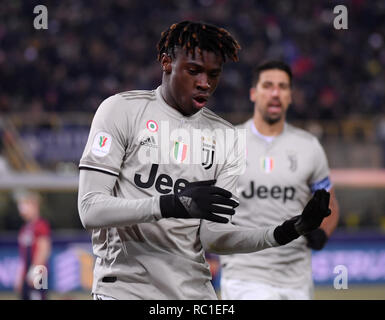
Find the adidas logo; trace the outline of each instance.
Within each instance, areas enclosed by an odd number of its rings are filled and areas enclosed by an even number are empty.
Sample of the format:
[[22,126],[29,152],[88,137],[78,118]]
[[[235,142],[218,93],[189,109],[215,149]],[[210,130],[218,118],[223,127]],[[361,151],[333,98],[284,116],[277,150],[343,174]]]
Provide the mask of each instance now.
[[140,145],[145,146],[143,145],[151,147],[156,148],[158,147],[156,143],[155,138],[153,136],[149,136],[151,137],[148,137],[144,139],[140,142]]
[[191,205],[192,201],[192,198],[190,197],[185,196],[181,196],[180,198],[179,196],[179,199],[183,206],[187,209],[189,209]]

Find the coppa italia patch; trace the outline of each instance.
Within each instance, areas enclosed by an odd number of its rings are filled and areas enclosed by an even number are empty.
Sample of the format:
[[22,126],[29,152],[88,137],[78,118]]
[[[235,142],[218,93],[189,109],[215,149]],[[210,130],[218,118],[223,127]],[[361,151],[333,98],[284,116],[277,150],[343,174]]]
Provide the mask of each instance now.
[[92,153],[97,156],[99,157],[103,157],[107,155],[109,153],[111,145],[112,139],[110,135],[108,133],[104,132],[100,132],[95,135],[95,136],[92,147]]

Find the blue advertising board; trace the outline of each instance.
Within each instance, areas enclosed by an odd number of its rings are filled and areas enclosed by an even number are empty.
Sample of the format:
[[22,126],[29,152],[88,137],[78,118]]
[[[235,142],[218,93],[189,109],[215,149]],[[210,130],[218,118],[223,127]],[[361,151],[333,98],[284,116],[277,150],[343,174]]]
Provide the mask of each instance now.
[[[349,284],[385,284],[385,235],[377,233],[356,233],[351,235],[339,232],[333,236],[322,251],[313,251],[312,265],[314,281],[316,285],[332,284],[338,274],[339,266],[343,266],[347,270]],[[62,293],[79,290],[91,291],[92,282],[92,273],[94,261],[90,239],[90,234],[82,233],[76,236],[57,237],[53,236],[53,248],[48,267],[48,288],[53,291]],[[16,237],[0,237],[0,291],[12,291],[20,263],[18,253]],[[215,290],[219,289],[220,276],[221,272],[217,256],[209,253],[207,257],[210,264]]]

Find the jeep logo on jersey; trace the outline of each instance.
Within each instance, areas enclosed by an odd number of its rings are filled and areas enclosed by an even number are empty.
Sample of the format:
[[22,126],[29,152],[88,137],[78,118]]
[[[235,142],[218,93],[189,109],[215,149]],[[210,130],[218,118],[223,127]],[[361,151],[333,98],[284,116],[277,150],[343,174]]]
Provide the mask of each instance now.
[[92,145],[92,149],[91,149],[93,154],[99,157],[103,157],[107,155],[109,153],[111,145],[112,138],[111,137],[108,133],[104,132],[100,132],[95,135],[94,140]]
[[155,184],[155,190],[162,194],[167,194],[171,192],[176,194],[182,191],[186,186],[189,182],[186,180],[181,178],[177,179],[174,184],[173,178],[166,174],[159,174],[157,177],[157,173],[159,165],[154,163],[151,167],[150,173],[147,179],[142,180],[142,174],[136,173],[134,177],[134,182],[138,187],[146,189],[151,187]]
[[254,181],[250,181],[250,189],[242,191],[241,194],[244,198],[249,199],[255,196],[260,199],[266,199],[271,198],[276,200],[281,199],[284,203],[288,200],[293,200],[296,192],[295,188],[291,186],[287,187],[288,186],[281,186],[275,185],[270,188],[262,185],[255,188]]
[[205,170],[207,170],[211,168],[213,164],[214,161],[215,149],[216,142],[214,138],[212,140],[212,144],[210,139],[202,137],[202,150],[203,160],[202,165]]

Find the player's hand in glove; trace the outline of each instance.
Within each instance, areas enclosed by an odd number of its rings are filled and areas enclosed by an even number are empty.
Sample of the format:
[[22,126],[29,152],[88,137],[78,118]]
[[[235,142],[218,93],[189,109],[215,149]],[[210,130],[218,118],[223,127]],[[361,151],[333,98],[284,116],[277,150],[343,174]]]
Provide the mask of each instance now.
[[316,250],[320,250],[324,247],[328,240],[328,237],[324,230],[320,228],[317,228],[309,233],[305,234],[305,236],[307,240],[307,246],[312,249]]
[[277,242],[281,245],[286,244],[297,238],[301,235],[304,235],[318,228],[324,218],[330,215],[331,211],[329,208],[330,195],[331,194],[324,189],[316,191],[312,198],[307,204],[304,209],[301,215],[296,216],[291,219],[286,221],[281,225],[277,227],[274,231],[274,236]]
[[178,194],[164,195],[160,196],[160,208],[162,216],[166,218],[191,218],[204,219],[221,223],[227,223],[229,220],[216,214],[220,214],[231,215],[235,214],[234,208],[238,206],[238,202],[231,199],[232,193],[219,187],[214,186],[216,180],[208,180],[189,183],[184,190]]

